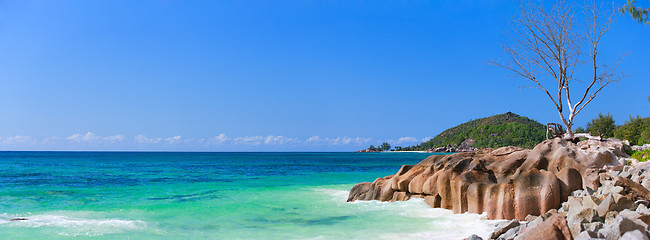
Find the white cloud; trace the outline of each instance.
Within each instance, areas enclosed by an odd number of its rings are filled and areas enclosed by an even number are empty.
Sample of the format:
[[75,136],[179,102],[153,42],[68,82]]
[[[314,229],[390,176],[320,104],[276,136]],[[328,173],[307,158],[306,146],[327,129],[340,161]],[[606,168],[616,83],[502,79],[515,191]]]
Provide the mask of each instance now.
[[402,137],[400,138],[394,143],[398,144],[405,143],[416,142],[419,140],[413,137]]
[[52,136],[54,137],[49,137],[44,139],[42,142],[43,144],[56,143],[60,140],[62,139],[60,137]]
[[33,141],[31,141],[32,139],[28,136],[22,136],[18,135],[16,136],[12,136],[4,138],[2,138],[2,143],[3,145],[22,144],[30,143]]
[[309,137],[306,141],[306,143],[317,143],[321,142],[321,138],[318,136],[311,136],[313,137]]
[[87,132],[87,133],[83,135],[76,133],[78,134],[74,134],[66,138],[66,139],[79,142],[91,142],[99,139],[99,137],[91,132]]
[[116,134],[116,135],[105,137],[104,139],[111,142],[112,143],[122,142],[124,140],[124,136],[119,134]]
[[386,140],[383,142],[387,142],[393,145],[400,145],[404,144],[409,145],[413,145],[418,144],[422,142],[428,141],[430,138],[431,137],[427,137],[420,139],[413,137],[401,137],[397,140],[393,139]]
[[[124,136],[120,134],[105,137],[101,137],[91,132],[87,132],[87,133],[82,135],[82,134],[77,133],[67,137],[64,139],[71,141],[79,142],[94,143],[116,143],[121,142],[124,140]],[[55,142],[59,140],[59,138],[57,137],[50,137],[45,140],[45,142]]]
[[181,140],[181,136],[173,136],[175,137],[170,137],[165,139],[165,141],[169,144],[176,144],[180,142]]
[[156,144],[161,142],[162,140],[162,138],[150,138],[144,135],[138,135],[134,137],[134,141],[137,143],[142,144]]
[[271,136],[267,136],[264,142],[265,144],[270,145],[281,145],[286,143],[297,142],[298,140],[294,138],[290,138],[282,136],[275,136],[269,135]]
[[213,139],[215,140],[217,144],[221,144],[231,139],[225,134],[222,133],[220,134]]
[[[191,149],[202,149],[211,150],[215,149],[228,150],[236,150],[241,149],[236,145],[265,146],[280,149],[291,149],[309,146],[314,147],[357,147],[366,146],[369,144],[376,144],[376,140],[372,138],[343,136],[339,137],[329,137],[313,136],[305,138],[297,138],[278,135],[272,135],[264,136],[260,135],[254,136],[231,137],[223,133],[217,135],[209,138],[184,138],[180,136],[162,137],[151,137],[141,134],[131,138],[121,134],[102,136],[97,135],[92,132],[86,132],[85,134],[77,133],[64,137],[55,136],[46,138],[34,139],[27,136],[22,136],[4,137],[0,138],[0,144],[8,146],[15,145],[15,146],[22,145],[21,147],[31,146],[37,149],[42,146],[49,148],[56,147],[79,149],[91,148],[95,149],[138,148],[138,146],[129,146],[133,144],[143,144],[149,147],[163,148],[175,146]],[[396,140],[387,140],[391,144],[412,142],[416,143],[420,140],[412,137],[403,137]]]
[[261,144],[264,139],[264,137],[260,136],[247,136],[245,137],[238,137],[234,139],[234,143],[237,144],[250,144],[257,145]]
[[373,140],[371,139],[373,138],[366,138],[358,137],[352,138],[345,136],[346,137],[328,138],[322,138],[318,136],[313,136],[308,138],[305,142],[305,143],[310,144],[315,144],[336,145],[349,145],[351,144],[356,145],[360,145],[365,144]]
[[296,144],[302,142],[296,138],[289,138],[291,137],[278,136],[270,135],[265,137],[261,136],[252,136],[238,137],[233,140],[233,143],[238,144],[243,144],[258,145],[262,144],[269,145],[282,145],[288,143],[292,143]]

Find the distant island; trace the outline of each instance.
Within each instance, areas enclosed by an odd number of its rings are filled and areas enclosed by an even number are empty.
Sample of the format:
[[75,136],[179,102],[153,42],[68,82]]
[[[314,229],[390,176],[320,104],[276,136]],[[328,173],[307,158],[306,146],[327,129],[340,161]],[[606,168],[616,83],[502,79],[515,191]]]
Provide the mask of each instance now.
[[[469,121],[448,129],[444,131],[428,141],[419,144],[414,146],[402,147],[398,146],[394,147],[393,151],[417,151],[440,152],[463,152],[472,151],[477,148],[496,148],[506,146],[514,146],[524,148],[532,148],[537,144],[545,140],[545,135],[546,127],[542,124],[534,120],[510,112],[505,113],[492,116]],[[358,152],[378,152],[385,149],[375,147],[371,145],[368,149],[362,150]]]

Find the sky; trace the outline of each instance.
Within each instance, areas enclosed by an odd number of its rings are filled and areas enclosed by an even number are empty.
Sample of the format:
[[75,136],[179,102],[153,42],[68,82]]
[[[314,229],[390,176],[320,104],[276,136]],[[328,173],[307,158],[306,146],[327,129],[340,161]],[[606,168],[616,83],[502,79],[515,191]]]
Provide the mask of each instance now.
[[[387,142],[395,146],[409,146],[425,141],[446,129],[467,121],[510,111],[544,123],[560,121],[554,106],[539,89],[521,88],[531,84],[502,69],[486,62],[508,60],[502,47],[511,32],[511,18],[517,15],[518,2],[505,0],[475,1],[176,1],[10,1],[0,1],[0,150],[203,151],[352,151]],[[650,25],[639,24],[626,15],[619,15],[601,46],[603,63],[615,64],[622,55],[627,55],[619,67],[627,77],[607,88],[575,118],[576,126],[582,126],[602,112],[612,114],[617,124],[623,124],[630,115],[650,116],[650,44]]]

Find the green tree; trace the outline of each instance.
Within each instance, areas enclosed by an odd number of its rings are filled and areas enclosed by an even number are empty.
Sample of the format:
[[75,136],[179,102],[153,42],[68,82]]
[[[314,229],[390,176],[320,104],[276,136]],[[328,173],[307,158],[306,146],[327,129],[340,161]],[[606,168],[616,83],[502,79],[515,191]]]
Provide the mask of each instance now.
[[385,142],[380,145],[380,149],[384,151],[387,151],[391,149],[391,145],[387,142]]
[[625,13],[629,14],[640,23],[650,24],[650,19],[648,18],[648,14],[650,10],[650,8],[645,9],[636,6],[636,1],[634,0],[628,0],[626,5],[625,5],[620,9],[622,13],[627,14]]
[[574,132],[577,133],[584,133],[587,131],[582,127],[577,127]]
[[374,151],[378,150],[374,145],[370,145],[368,148],[369,150]]
[[650,118],[642,118],[638,115],[635,117],[630,116],[630,119],[627,121],[615,131],[615,137],[621,139],[627,140],[633,145],[638,145],[650,142]]
[[597,118],[590,121],[592,122],[587,123],[585,131],[593,136],[602,136],[606,138],[612,137],[614,136],[614,132],[616,128],[615,122],[612,115],[609,114],[605,115],[599,113]]

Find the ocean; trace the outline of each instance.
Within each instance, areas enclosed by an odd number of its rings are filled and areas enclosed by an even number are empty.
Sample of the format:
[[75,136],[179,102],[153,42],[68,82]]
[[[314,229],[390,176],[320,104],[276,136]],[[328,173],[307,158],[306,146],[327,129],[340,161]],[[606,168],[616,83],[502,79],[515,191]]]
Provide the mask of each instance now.
[[[421,198],[402,202],[384,202],[370,201],[346,202],[348,190],[358,182],[369,181],[397,172],[401,165],[417,163],[432,153],[183,153],[161,152],[0,152],[0,239],[338,239],[461,239],[474,234],[486,237],[497,222],[486,220],[486,215],[470,214],[454,214],[449,210],[430,208]],[[25,218],[28,220],[10,221],[15,218]]]

